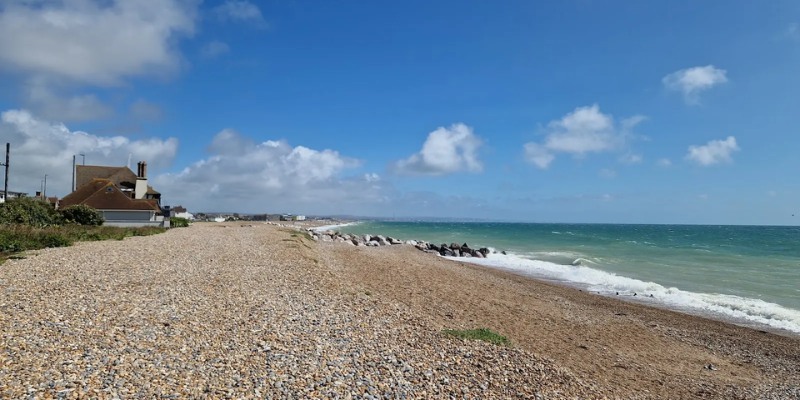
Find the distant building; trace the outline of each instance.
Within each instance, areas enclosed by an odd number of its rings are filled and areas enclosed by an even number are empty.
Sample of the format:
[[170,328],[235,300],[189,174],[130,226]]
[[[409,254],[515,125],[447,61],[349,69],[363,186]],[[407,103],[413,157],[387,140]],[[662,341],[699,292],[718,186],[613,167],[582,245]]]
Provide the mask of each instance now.
[[193,214],[188,212],[187,209],[180,205],[174,207],[172,207],[170,216],[180,218],[184,218],[188,220],[194,220],[195,218]]
[[[14,198],[27,197],[27,193],[22,192],[18,192],[8,191],[8,198],[9,200]],[[6,200],[5,196],[3,191],[0,191],[0,203],[4,203]]]
[[302,215],[283,214],[279,216],[279,220],[282,221],[302,221],[306,220],[306,216]]

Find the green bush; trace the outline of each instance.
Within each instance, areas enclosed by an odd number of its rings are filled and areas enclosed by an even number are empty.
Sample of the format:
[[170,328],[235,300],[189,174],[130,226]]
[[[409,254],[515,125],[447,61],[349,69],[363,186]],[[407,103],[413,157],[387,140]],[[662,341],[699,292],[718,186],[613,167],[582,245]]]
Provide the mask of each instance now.
[[4,203],[0,203],[0,224],[25,225],[36,227],[44,227],[53,225],[57,225],[61,223],[61,216],[49,203],[36,199],[23,197],[11,199]]
[[80,204],[81,205],[72,205],[59,210],[62,216],[64,223],[92,226],[99,226],[103,224],[104,220],[101,212],[89,206]]
[[174,228],[187,227],[189,226],[189,220],[185,218],[177,217],[171,217],[170,220],[170,227]]

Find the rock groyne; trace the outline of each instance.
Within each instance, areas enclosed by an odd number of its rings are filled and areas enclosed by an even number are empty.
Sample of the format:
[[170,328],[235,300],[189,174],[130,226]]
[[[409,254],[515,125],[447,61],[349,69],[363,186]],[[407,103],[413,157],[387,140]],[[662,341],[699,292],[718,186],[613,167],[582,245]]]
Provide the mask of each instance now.
[[422,251],[429,253],[433,253],[448,257],[464,257],[485,258],[492,253],[497,252],[486,247],[478,248],[472,248],[466,243],[461,244],[455,243],[445,244],[447,243],[437,244],[420,240],[407,240],[405,241],[388,236],[367,234],[361,235],[349,234],[331,230],[325,231],[320,231],[310,228],[308,232],[313,241],[345,243],[356,246],[364,246],[373,247],[397,245],[410,245]]

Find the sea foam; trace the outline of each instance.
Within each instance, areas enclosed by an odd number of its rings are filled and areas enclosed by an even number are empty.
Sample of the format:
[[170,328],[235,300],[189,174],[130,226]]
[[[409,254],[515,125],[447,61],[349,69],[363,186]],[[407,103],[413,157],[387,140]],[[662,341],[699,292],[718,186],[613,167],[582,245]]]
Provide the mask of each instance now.
[[341,223],[337,224],[325,225],[317,227],[312,228],[313,231],[320,232],[330,231],[337,230],[338,228],[356,225],[360,224],[360,222],[349,222],[345,223]]
[[699,293],[683,290],[673,287],[665,287],[659,284],[621,276],[586,266],[584,262],[576,262],[571,265],[531,259],[510,253],[506,255],[494,253],[484,259],[476,258],[458,258],[458,260],[521,273],[535,277],[575,284],[604,295],[621,295],[634,296],[641,301],[659,303],[671,309],[750,324],[759,324],[800,334],[800,311],[762,300],[731,295],[711,293]]

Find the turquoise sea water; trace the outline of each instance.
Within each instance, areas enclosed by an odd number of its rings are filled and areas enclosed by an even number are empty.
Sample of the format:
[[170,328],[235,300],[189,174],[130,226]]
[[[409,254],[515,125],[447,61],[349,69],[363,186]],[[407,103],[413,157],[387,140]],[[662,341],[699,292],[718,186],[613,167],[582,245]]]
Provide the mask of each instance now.
[[637,301],[654,302],[672,309],[712,316],[746,324],[769,327],[800,334],[800,227],[651,225],[490,223],[383,222],[363,222],[337,228],[342,232],[391,236],[404,240],[415,239],[430,241],[438,244],[455,242],[507,251],[508,255],[494,254],[485,260],[473,259],[471,262],[580,286],[606,295],[635,296]]

